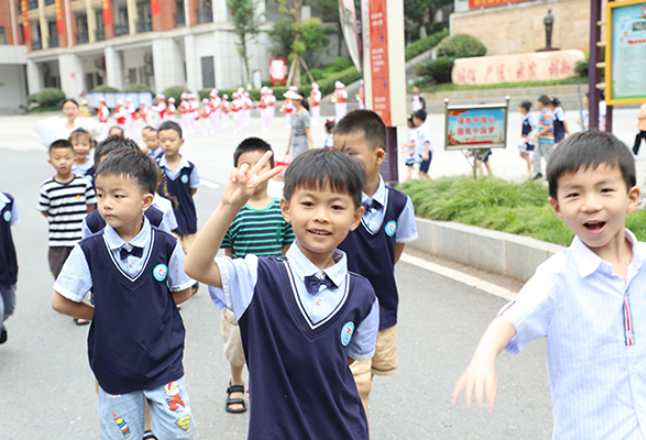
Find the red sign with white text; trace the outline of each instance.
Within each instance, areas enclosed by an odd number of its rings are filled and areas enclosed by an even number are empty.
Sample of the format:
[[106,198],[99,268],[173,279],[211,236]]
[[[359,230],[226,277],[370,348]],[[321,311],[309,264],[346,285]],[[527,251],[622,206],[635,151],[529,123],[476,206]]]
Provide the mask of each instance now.
[[157,15],[160,13],[160,9],[159,0],[150,0],[151,2],[151,15]]
[[112,23],[112,4],[111,0],[102,0],[103,20],[104,27],[105,26],[110,26]]
[[55,13],[57,30],[57,34],[61,35],[62,34],[64,33],[63,14],[62,9],[62,0],[55,0]]
[[373,109],[381,118],[387,127],[391,127],[390,87],[388,47],[387,2],[387,0],[369,0],[370,51],[372,80],[372,91]]
[[511,3],[515,3],[524,2],[530,0],[469,0],[469,9],[474,9],[483,7],[487,7],[498,6]]
[[22,19],[23,29],[23,38],[25,43],[31,41],[30,24],[28,17],[28,0],[21,0]]

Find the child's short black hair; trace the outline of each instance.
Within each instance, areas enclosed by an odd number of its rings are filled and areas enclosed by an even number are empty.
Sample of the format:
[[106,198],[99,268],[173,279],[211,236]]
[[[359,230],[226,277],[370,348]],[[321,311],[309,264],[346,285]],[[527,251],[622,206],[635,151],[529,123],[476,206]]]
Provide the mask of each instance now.
[[555,106],[553,107],[557,107],[561,106],[561,102],[559,98],[557,97],[552,97],[550,100],[551,105]]
[[108,133],[111,133],[113,129],[114,130],[116,129],[121,131],[121,137],[124,137],[125,135],[124,129],[121,127],[116,125],[109,128]]
[[419,119],[423,122],[425,122],[427,117],[427,113],[424,109],[420,109],[416,111],[415,111],[413,115],[414,117]]
[[549,98],[545,95],[541,95],[537,100],[544,106],[547,107],[549,106],[551,102]]
[[48,151],[48,152],[51,157],[52,152],[54,149],[67,148],[71,150],[74,155],[74,150],[72,145],[70,141],[65,139],[60,139],[55,141],[49,146]]
[[333,132],[335,134],[363,133],[366,144],[373,150],[377,148],[386,149],[386,127],[379,115],[371,110],[355,110],[348,113],[336,123]]
[[[245,139],[239,144],[234,153],[234,167],[238,167],[238,159],[242,154],[247,152],[258,151],[263,153],[269,151],[273,151],[271,147],[267,142],[260,138],[256,137],[250,137]],[[274,156],[272,155],[269,161],[271,169],[274,167]]]
[[156,134],[157,130],[156,129],[148,125],[146,125],[146,126],[142,128],[142,133],[143,133],[150,130],[154,131]]
[[351,194],[356,209],[362,205],[362,194],[364,182],[364,173],[362,168],[350,157],[334,149],[328,148],[310,150],[300,155],[290,164],[285,173],[283,195],[285,199],[289,201],[297,188],[302,187],[319,189],[324,186],[329,184],[333,191]]
[[335,120],[327,120],[325,124],[325,129],[328,131],[326,132],[332,133],[335,126],[336,125]]
[[137,149],[122,148],[112,153],[101,162],[96,172],[96,177],[112,175],[119,176],[124,178],[129,177],[135,180],[138,187],[145,193],[155,194],[156,189],[159,176],[159,169],[154,160],[144,153]]
[[182,130],[181,126],[177,123],[173,121],[165,121],[157,128],[157,132],[159,135],[159,132],[166,130],[173,130],[177,132],[181,140],[182,136]]
[[532,103],[529,101],[522,101],[519,106],[523,108],[528,112],[529,112],[532,106]]
[[577,133],[569,136],[557,146],[550,156],[547,166],[547,180],[549,184],[549,193],[552,198],[557,199],[558,179],[566,173],[574,173],[581,169],[596,169],[599,165],[604,164],[619,169],[628,189],[636,185],[635,161],[627,146],[612,134],[598,131],[590,131]]
[[110,153],[119,149],[125,148],[129,149],[140,150],[138,146],[132,139],[119,137],[120,136],[110,136],[98,144],[95,150],[94,157],[94,161],[96,165],[101,161],[102,157]]
[[88,131],[82,128],[77,128],[70,134],[69,139],[71,141],[76,138],[79,137],[87,137],[90,141],[92,140],[91,136]]

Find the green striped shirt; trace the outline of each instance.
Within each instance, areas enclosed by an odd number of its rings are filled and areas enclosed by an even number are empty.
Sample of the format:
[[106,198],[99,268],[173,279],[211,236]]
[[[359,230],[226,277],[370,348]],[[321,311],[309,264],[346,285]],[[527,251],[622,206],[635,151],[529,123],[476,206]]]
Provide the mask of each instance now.
[[266,207],[259,210],[251,208],[248,204],[241,209],[232,223],[223,240],[221,248],[232,248],[234,258],[242,258],[249,254],[260,256],[281,256],[283,246],[291,244],[295,239],[291,224],[286,222],[282,216],[279,199],[273,198],[272,202]]

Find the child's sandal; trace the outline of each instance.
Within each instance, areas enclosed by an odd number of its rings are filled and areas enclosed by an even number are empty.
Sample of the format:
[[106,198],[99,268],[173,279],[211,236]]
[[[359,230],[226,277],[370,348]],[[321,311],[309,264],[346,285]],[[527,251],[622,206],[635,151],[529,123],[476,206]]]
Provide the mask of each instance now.
[[[243,398],[232,398],[230,397],[232,393],[242,393],[244,396],[244,385],[231,385],[231,382],[227,390],[228,397],[225,402],[225,410],[230,413],[244,413],[247,409]],[[232,405],[236,405],[238,404],[243,407],[239,409],[231,409],[230,406]]]

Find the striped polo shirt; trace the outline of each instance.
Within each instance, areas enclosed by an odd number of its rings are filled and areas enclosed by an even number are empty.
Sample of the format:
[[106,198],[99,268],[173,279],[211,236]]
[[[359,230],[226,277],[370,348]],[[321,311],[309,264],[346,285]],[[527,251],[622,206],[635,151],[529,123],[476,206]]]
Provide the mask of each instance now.
[[49,178],[41,184],[40,195],[37,207],[39,211],[48,212],[49,234],[48,246],[53,247],[73,247],[82,237],[82,223],[87,214],[87,206],[97,204],[95,192],[90,181],[85,176],[75,176],[69,183],[59,183],[53,178]]
[[246,205],[242,208],[232,223],[223,240],[221,248],[232,248],[234,258],[242,258],[249,254],[260,256],[281,256],[283,246],[291,244],[295,239],[291,224],[285,221],[281,212],[279,199],[273,198],[272,202],[265,208],[258,210]]

